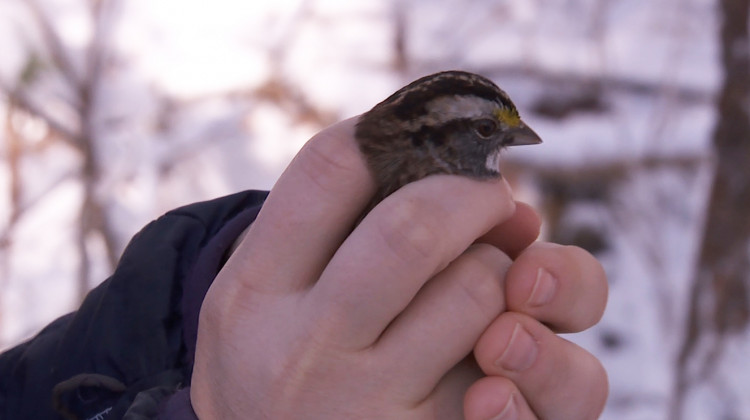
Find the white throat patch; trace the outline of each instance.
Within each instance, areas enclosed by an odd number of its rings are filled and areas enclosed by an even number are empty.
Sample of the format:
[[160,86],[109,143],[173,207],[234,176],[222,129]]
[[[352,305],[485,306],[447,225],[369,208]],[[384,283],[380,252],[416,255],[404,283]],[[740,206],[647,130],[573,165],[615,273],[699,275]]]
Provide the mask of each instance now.
[[493,151],[489,154],[486,159],[485,166],[488,170],[494,173],[499,173],[499,168],[501,149],[498,148],[497,150]]

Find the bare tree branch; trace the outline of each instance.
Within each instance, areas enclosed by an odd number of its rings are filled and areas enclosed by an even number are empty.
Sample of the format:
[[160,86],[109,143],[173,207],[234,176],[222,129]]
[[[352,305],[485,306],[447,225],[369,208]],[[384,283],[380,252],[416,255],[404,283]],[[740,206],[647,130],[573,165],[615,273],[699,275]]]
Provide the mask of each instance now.
[[662,156],[654,155],[647,155],[636,158],[622,158],[604,159],[584,165],[575,165],[557,164],[546,162],[519,161],[510,158],[503,164],[515,171],[526,173],[535,177],[566,178],[568,181],[588,177],[599,177],[609,179],[624,179],[632,174],[645,170],[663,169],[676,170],[693,170],[702,165],[706,165],[712,162],[711,157],[701,154],[686,154],[679,155]]
[[49,127],[49,129],[58,133],[61,139],[76,149],[80,148],[81,139],[76,130],[67,126],[48,113],[42,108],[33,103],[20,89],[14,89],[9,87],[4,81],[0,80],[0,91],[12,102],[19,108],[40,119]]
[[[607,75],[599,76],[584,74],[551,72],[541,68],[531,68],[527,66],[513,65],[509,65],[500,67],[496,66],[484,69],[480,68],[474,70],[488,76],[521,77],[534,80],[543,84],[556,86],[567,85],[595,85],[604,87],[608,90],[619,92],[627,92],[646,95],[657,95],[662,94],[664,88],[660,82],[655,82],[636,80],[624,77]],[[686,104],[713,104],[715,99],[713,92],[675,83],[670,88],[669,97]],[[427,66],[430,68],[438,66]]]
[[[88,243],[91,235],[98,235],[103,238],[109,263],[114,267],[117,257],[117,245],[106,209],[97,191],[97,187],[101,174],[97,145],[100,135],[97,129],[97,110],[98,91],[102,81],[103,70],[108,52],[108,35],[111,30],[112,11],[115,3],[111,1],[93,0],[89,2],[89,17],[93,28],[91,40],[85,51],[83,72],[80,76],[62,38],[37,0],[28,0],[26,4],[31,12],[42,34],[46,49],[65,84],[76,100],[72,107],[78,119],[79,127],[72,128],[55,118],[40,105],[35,103],[21,87],[13,88],[0,80],[0,89],[17,108],[22,109],[44,121],[51,130],[59,134],[59,138],[68,143],[81,153],[82,164],[77,174],[83,186],[84,196],[81,205],[77,244],[80,258],[79,275],[79,294],[81,299],[88,290],[91,259],[89,254]],[[5,237],[10,238],[10,232]]]
[[83,160],[80,175],[84,190],[84,196],[81,206],[77,243],[80,259],[78,290],[80,301],[84,298],[90,286],[90,258],[87,244],[89,236],[96,233],[102,237],[109,265],[114,268],[118,257],[115,237],[107,211],[97,191],[97,186],[101,176],[101,171],[97,146],[99,134],[96,128],[96,108],[99,88],[102,76],[102,68],[107,52],[108,31],[112,26],[107,24],[108,12],[112,2],[95,0],[90,3],[90,18],[94,27],[93,36],[87,50],[86,63],[86,78],[79,84],[78,88],[81,104],[80,110],[81,132],[81,149]]
[[[22,194],[22,182],[19,174],[20,158],[20,152],[21,148],[17,133],[13,124],[13,119],[14,105],[10,100],[6,109],[5,122],[8,156],[7,160],[10,174],[9,178],[10,186],[10,214],[7,225],[0,237],[0,270],[3,274],[0,280],[0,290],[6,290],[7,281],[10,277],[10,267],[8,255],[12,246],[11,234],[15,229],[18,219],[21,213],[20,206],[20,202]],[[4,312],[2,306],[2,299],[0,299],[0,315]],[[0,322],[0,328],[4,323]]]
[[74,65],[66,50],[59,34],[43,11],[37,0],[25,0],[40,29],[45,42],[53,61],[60,71],[64,79],[76,90],[80,86],[81,82]]

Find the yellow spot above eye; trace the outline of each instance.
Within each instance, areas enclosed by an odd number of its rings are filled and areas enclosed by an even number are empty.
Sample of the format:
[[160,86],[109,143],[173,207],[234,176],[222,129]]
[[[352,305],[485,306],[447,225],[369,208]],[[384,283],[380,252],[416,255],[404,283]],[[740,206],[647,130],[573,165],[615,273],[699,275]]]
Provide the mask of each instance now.
[[521,124],[521,120],[517,110],[513,109],[505,108],[497,108],[494,112],[495,117],[502,123],[510,127],[516,127]]

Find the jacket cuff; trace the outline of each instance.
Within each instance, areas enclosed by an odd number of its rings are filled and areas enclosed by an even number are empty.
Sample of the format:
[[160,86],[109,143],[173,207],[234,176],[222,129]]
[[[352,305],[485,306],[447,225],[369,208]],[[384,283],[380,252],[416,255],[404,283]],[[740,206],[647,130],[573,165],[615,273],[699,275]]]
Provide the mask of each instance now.
[[190,387],[186,387],[178,391],[170,397],[163,405],[158,417],[159,420],[199,420],[192,407],[190,396]]

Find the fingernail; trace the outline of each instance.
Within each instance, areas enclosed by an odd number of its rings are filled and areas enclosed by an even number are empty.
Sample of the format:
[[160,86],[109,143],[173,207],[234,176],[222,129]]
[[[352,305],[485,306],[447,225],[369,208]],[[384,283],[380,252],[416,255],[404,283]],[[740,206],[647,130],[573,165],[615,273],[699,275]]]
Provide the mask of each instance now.
[[537,342],[533,338],[518,322],[513,330],[512,335],[507,347],[495,364],[504,369],[510,371],[521,371],[527,369],[535,362],[538,352]]
[[519,417],[517,405],[515,401],[515,393],[510,396],[508,401],[502,410],[498,415],[492,417],[490,420],[517,420]]
[[541,306],[550,302],[554,296],[557,289],[558,281],[550,272],[543,268],[538,268],[536,280],[527,303],[532,306]]

